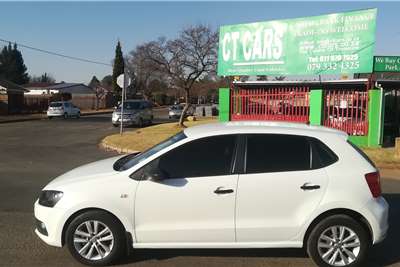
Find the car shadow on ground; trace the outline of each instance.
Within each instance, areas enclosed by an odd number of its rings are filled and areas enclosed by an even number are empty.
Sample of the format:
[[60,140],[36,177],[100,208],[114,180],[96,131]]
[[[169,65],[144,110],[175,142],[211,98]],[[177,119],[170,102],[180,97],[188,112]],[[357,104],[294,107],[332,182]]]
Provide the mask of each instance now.
[[369,255],[368,260],[368,266],[386,266],[391,264],[400,263],[400,251],[399,247],[400,233],[400,194],[394,193],[384,194],[385,198],[389,204],[389,228],[386,239],[381,243],[377,244]]
[[[254,257],[287,258],[291,257],[296,258],[304,258],[308,257],[304,249],[276,249],[137,249],[122,261],[121,264],[136,263],[151,260],[163,260],[178,257],[192,256],[205,257],[235,257],[252,258]],[[400,214],[400,194],[384,194],[385,199],[387,200],[390,206],[389,216],[390,226],[386,239],[381,243],[374,246],[367,259],[365,266],[373,267],[382,266],[398,263],[400,262],[400,255],[398,241],[400,238]]]
[[274,257],[281,258],[291,257],[296,258],[306,258],[307,256],[305,250],[301,249],[280,249],[275,249],[137,249],[121,262],[121,264],[136,263],[144,261],[155,260],[164,260],[176,257],[227,257],[256,258],[267,257],[276,258]]

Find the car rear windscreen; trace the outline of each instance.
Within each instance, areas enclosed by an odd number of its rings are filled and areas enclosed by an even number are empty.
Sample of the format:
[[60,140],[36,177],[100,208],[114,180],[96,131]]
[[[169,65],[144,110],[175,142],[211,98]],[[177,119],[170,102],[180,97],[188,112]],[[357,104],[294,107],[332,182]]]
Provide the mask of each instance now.
[[50,105],[48,106],[53,107],[62,107],[62,103],[50,103]]

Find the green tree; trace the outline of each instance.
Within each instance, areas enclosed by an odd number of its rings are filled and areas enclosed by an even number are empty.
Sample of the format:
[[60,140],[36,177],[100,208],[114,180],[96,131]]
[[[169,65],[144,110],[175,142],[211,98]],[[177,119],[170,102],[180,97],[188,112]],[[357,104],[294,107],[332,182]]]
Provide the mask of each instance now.
[[97,88],[96,87],[101,85],[100,81],[98,80],[96,76],[93,76],[91,80],[88,85],[90,87],[93,89],[93,88]]
[[121,45],[119,41],[118,42],[115,51],[115,55],[113,67],[112,80],[112,86],[114,94],[114,96],[118,101],[121,97],[121,89],[117,84],[117,79],[119,75],[124,73],[124,60]]
[[108,89],[112,88],[112,75],[106,75],[106,77],[105,75],[101,81],[101,84],[103,87]]
[[51,75],[47,73],[45,73],[40,76],[33,76],[29,78],[30,83],[31,82],[46,83],[54,83],[56,82],[55,78]]
[[27,72],[27,68],[25,64],[21,53],[18,49],[16,43],[12,46],[10,42],[7,46],[4,46],[0,54],[0,77],[1,77],[17,84],[24,84],[29,82],[29,77]]

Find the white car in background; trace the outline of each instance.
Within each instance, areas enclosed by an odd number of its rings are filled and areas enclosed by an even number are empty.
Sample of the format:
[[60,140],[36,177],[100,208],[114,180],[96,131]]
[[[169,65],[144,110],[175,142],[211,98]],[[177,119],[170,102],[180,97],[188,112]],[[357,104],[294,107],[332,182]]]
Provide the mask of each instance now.
[[81,114],[80,113],[80,109],[74,105],[69,101],[59,101],[57,102],[51,102],[49,105],[47,112],[47,116],[50,120],[54,117],[62,117],[66,119],[70,117],[74,117],[79,118]]
[[[174,119],[180,118],[180,117],[182,113],[184,108],[184,104],[177,104],[179,105],[174,105],[169,107],[169,113],[168,111],[169,119]],[[193,116],[194,114],[194,109],[192,105],[190,105],[186,112],[186,116]]]
[[35,204],[36,233],[47,244],[59,247],[66,245],[73,256],[82,263],[90,265],[109,265],[127,252],[127,246],[138,248],[304,248],[318,266],[362,266],[371,245],[378,243],[384,239],[388,228],[388,205],[381,193],[379,173],[374,165],[360,150],[350,143],[346,134],[337,130],[300,124],[269,122],[227,122],[191,127],[142,153],[111,158],[82,166],[64,174],[52,181],[44,188]]

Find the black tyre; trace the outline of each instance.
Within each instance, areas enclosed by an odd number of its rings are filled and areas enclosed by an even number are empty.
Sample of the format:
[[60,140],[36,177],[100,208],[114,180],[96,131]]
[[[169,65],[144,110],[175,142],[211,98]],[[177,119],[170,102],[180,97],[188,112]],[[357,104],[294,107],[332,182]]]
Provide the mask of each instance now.
[[50,120],[54,117],[49,116],[48,115],[48,119]]
[[68,114],[66,113],[64,113],[64,117],[63,115],[64,119],[68,119]]
[[368,231],[362,224],[349,216],[345,215],[333,215],[319,222],[312,230],[308,238],[307,245],[307,251],[309,255],[318,266],[330,267],[333,266],[362,266],[365,259],[371,243]]
[[124,255],[126,251],[126,237],[124,228],[116,218],[106,212],[100,211],[88,211],[76,217],[69,225],[66,231],[66,243],[71,254],[75,258],[80,262],[87,265],[98,266],[108,265],[114,263]]
[[79,111],[77,114],[77,118],[78,120],[81,116],[81,113]]
[[118,127],[120,125],[118,124],[113,124],[114,127]]

